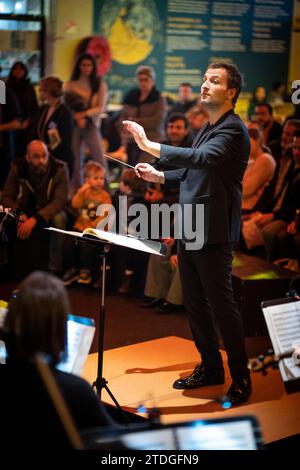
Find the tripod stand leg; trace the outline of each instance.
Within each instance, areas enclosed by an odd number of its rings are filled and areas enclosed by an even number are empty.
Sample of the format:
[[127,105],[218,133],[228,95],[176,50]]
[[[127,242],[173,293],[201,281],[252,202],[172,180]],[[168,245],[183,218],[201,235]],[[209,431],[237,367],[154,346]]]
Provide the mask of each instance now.
[[98,339],[99,337],[98,354],[98,364],[97,377],[93,384],[93,387],[96,387],[97,393],[101,401],[101,393],[103,388],[105,389],[117,408],[122,414],[125,418],[128,423],[129,419],[114,396],[110,390],[107,385],[107,380],[102,376],[103,372],[104,339],[105,317],[105,307],[104,303],[105,297],[105,290],[106,268],[106,255],[107,253],[104,248],[104,252],[102,255],[102,275],[101,298],[101,303],[99,311],[100,316],[99,319],[99,332]]

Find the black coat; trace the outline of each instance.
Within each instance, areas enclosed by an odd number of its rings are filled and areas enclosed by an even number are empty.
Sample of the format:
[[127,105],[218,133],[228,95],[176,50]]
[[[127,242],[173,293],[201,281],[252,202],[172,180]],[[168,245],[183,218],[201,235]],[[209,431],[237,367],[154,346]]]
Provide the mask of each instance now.
[[239,240],[241,216],[242,182],[250,151],[250,142],[248,132],[238,115],[234,114],[234,110],[229,110],[213,125],[206,124],[199,132],[195,139],[191,148],[183,148],[161,145],[161,163],[178,167],[179,169],[164,172],[166,181],[175,180],[180,180],[180,203],[182,207],[186,204],[204,204],[204,230],[205,234],[204,243],[208,244],[225,243],[233,242]]

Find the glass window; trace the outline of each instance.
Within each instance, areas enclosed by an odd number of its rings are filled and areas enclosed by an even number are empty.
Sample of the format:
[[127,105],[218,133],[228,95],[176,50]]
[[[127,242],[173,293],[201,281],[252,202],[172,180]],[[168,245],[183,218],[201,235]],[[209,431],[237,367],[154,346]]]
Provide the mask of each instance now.
[[42,1],[40,0],[0,0],[0,14],[22,14],[41,15],[42,11],[41,7]]
[[22,61],[27,65],[29,73],[29,77],[33,83],[38,82],[41,76],[41,53],[40,49],[41,29],[41,21],[32,21],[0,20],[0,41],[1,45],[0,56],[0,65],[1,69],[0,73],[0,77],[5,79],[8,75],[11,67],[16,61]]

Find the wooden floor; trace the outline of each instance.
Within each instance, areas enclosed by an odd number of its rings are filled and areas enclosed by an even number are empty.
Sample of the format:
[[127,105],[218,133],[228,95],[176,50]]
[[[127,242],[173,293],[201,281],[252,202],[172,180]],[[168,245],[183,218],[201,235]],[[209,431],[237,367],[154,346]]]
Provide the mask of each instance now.
[[[198,357],[192,341],[174,336],[171,336],[104,351],[104,376],[108,381],[109,388],[122,407],[128,412],[137,413],[137,407],[142,404],[149,408],[154,406],[160,409],[162,423],[169,423],[250,414],[256,416],[261,426],[263,439],[266,444],[295,434],[300,433],[300,393],[286,394],[279,372],[272,370],[265,377],[258,373],[252,373],[253,389],[253,394],[247,404],[227,410],[222,409],[219,400],[225,393],[230,384],[229,372],[226,368],[226,384],[221,386],[214,386],[188,391],[173,390],[172,383],[178,377],[187,375],[193,368]],[[94,353],[89,356],[82,375],[91,383],[96,378],[98,354]],[[104,389],[102,393],[103,402],[113,403]]]

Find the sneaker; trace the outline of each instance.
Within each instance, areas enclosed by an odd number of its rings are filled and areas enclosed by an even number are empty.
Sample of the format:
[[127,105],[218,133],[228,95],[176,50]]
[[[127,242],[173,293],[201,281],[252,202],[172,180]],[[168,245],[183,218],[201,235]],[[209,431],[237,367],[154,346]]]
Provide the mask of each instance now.
[[91,273],[89,270],[85,269],[81,269],[77,281],[78,284],[89,284],[92,282],[92,278]]
[[77,269],[73,268],[69,268],[65,273],[62,278],[64,285],[67,286],[71,285],[74,282],[79,278],[79,274]]

